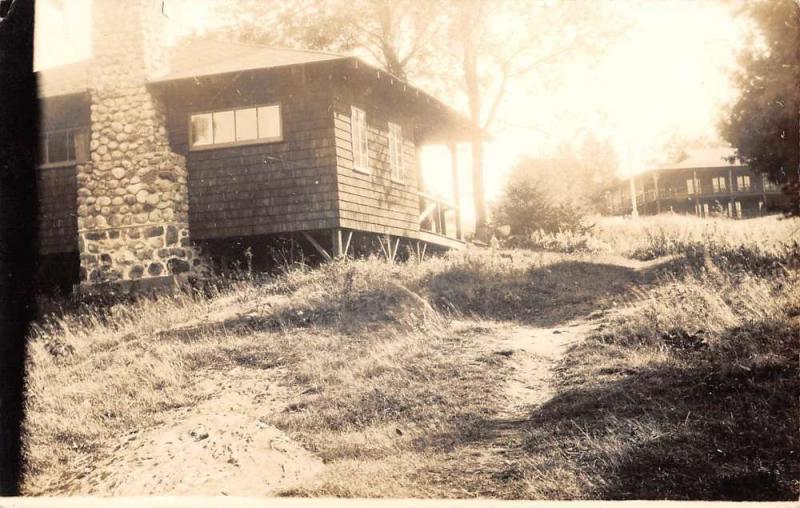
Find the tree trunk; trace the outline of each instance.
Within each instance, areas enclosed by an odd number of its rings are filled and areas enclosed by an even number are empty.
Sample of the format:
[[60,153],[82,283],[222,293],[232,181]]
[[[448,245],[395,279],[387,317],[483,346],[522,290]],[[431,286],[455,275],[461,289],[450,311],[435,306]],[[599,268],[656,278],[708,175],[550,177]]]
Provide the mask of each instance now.
[[384,0],[378,4],[378,18],[381,29],[381,51],[383,55],[387,71],[391,74],[400,79],[405,81],[407,78],[404,67],[399,58],[395,42],[395,20],[392,10],[391,1]]
[[483,167],[483,149],[480,125],[482,108],[481,93],[478,75],[476,51],[471,40],[466,36],[464,42],[464,69],[465,87],[468,99],[470,118],[474,132],[472,138],[472,178],[475,215],[475,238],[486,240],[487,213],[485,199]]

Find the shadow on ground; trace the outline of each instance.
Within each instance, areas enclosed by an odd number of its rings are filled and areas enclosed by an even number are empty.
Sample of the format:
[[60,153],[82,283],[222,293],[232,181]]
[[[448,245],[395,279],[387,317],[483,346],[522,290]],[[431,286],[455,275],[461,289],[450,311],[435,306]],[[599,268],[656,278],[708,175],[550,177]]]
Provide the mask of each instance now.
[[548,266],[522,269],[487,269],[483,267],[454,267],[407,286],[389,280],[380,288],[311,301],[295,299],[284,305],[264,306],[258,310],[215,322],[201,323],[165,332],[161,335],[190,339],[198,333],[248,333],[253,331],[311,327],[335,329],[339,332],[359,334],[373,331],[376,325],[407,325],[415,328],[437,317],[432,310],[493,320],[545,326],[556,326],[586,316],[632,297],[632,288],[653,281],[660,269],[638,270],[629,266],[581,261],[561,261]]
[[451,310],[485,319],[508,321],[545,327],[558,326],[566,322],[587,316],[593,312],[609,307],[613,302],[630,298],[632,288],[651,281],[656,270],[644,272],[628,266],[571,260],[525,270],[510,270],[506,272],[477,272],[464,268],[454,268],[436,275],[426,285],[425,290],[432,305],[438,309]]
[[712,348],[676,353],[677,361],[639,367],[623,361],[610,361],[599,342],[589,340],[570,351],[557,369],[560,379],[569,378],[552,399],[518,419],[491,418],[470,422],[472,427],[441,435],[421,446],[436,444],[453,452],[464,450],[456,467],[464,468],[475,451],[506,445],[501,459],[476,469],[483,476],[474,482],[474,495],[555,499],[576,498],[616,500],[653,499],[751,501],[795,500],[800,492],[800,371],[797,364],[798,326],[776,328],[769,323],[755,323],[727,331],[720,340],[734,342],[748,336],[759,342],[758,333],[772,333],[769,346],[755,346],[739,358]]

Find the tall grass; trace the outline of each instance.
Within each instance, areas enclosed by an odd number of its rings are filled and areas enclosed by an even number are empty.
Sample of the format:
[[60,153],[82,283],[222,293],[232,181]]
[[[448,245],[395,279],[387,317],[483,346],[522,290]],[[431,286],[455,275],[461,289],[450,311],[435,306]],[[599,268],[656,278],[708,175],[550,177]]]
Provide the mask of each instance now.
[[[798,496],[798,383],[797,360],[800,306],[797,279],[797,248],[790,235],[799,222],[767,218],[748,221],[704,220],[682,217],[653,217],[636,221],[612,218],[598,220],[590,240],[563,235],[539,239],[540,246],[557,252],[468,250],[418,262],[391,265],[376,258],[327,263],[315,269],[296,264],[275,277],[222,283],[207,294],[182,294],[101,307],[80,307],[44,318],[31,337],[26,433],[27,493],[67,493],[73,480],[115,446],[121,433],[156,426],[170,408],[194,406],[202,396],[194,384],[234,365],[286,386],[293,401],[267,418],[326,460],[327,470],[317,486],[292,492],[303,495],[380,496],[483,496],[545,498],[785,499]],[[571,350],[557,368],[558,394],[514,426],[519,438],[499,463],[483,463],[492,453],[473,457],[476,445],[494,446],[489,430],[504,404],[503,382],[513,373],[505,357],[486,348],[487,339],[517,325],[562,326],[574,319],[593,319],[604,313],[597,334]],[[646,259],[676,253],[686,260],[648,278],[616,259],[621,256]],[[474,478],[484,466],[492,466],[494,473]]]
[[693,251],[726,251],[740,250],[760,256],[783,256],[788,251],[797,252],[800,241],[800,220],[771,216],[743,221],[724,218],[707,218],[670,214],[637,218],[596,216],[586,220],[591,226],[589,231],[578,233],[567,231],[552,234],[538,232],[521,242],[523,247],[556,252],[583,252],[611,254],[643,260],[648,260],[665,255],[682,254]]

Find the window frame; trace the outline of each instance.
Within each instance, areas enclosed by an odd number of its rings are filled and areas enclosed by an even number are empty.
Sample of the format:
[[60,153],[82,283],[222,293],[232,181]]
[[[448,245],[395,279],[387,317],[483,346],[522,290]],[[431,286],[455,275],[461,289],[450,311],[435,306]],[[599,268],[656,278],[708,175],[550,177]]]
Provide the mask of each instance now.
[[[282,101],[276,101],[274,102],[225,108],[221,108],[206,110],[201,110],[189,112],[187,116],[187,143],[189,151],[200,151],[252,145],[280,143],[285,141],[285,126]],[[258,108],[267,108],[277,105],[279,114],[279,124],[280,135],[275,137],[236,141],[236,111],[241,110],[256,109],[256,122],[258,122]],[[234,141],[230,142],[218,143],[213,143],[213,113],[227,113],[232,111],[234,120]],[[206,114],[212,115],[212,143],[203,145],[192,146],[193,127],[192,126],[192,117]]]
[[[403,150],[403,142],[402,125],[392,122],[388,122],[388,133],[389,149],[390,177],[393,182],[400,183],[405,183],[405,178]],[[393,157],[393,145],[396,158]]]
[[726,176],[712,176],[712,189],[713,193],[727,193],[727,180]]
[[[752,180],[749,175],[736,175],[736,181],[737,191],[744,192],[748,192],[752,190]],[[747,184],[746,186],[740,185],[740,180],[743,184],[746,178]]]
[[[356,106],[351,105],[351,148],[353,156],[353,170],[367,174],[371,174],[369,163],[369,132],[366,111]],[[360,140],[355,139],[356,132],[355,125],[355,118],[358,116],[357,111],[363,119],[363,129],[358,132],[363,132],[364,140],[364,151],[362,154]],[[356,146],[358,146],[359,157],[356,157]]]
[[[44,162],[38,161],[37,167],[46,169],[51,168],[68,167],[87,162],[89,158],[89,128],[86,126],[78,126],[76,127],[69,127],[56,129],[42,130],[39,142],[41,143],[40,150],[40,156],[43,148],[44,160],[49,159],[48,136],[55,133],[67,133],[71,132],[73,136],[73,144],[72,149],[74,158],[52,162]],[[80,158],[81,151],[77,145],[79,137],[78,134],[82,135],[85,145],[83,148],[83,153],[86,157]]]
[[696,185],[696,180],[693,178],[687,178],[686,181],[687,194],[690,195],[696,195],[697,193]]

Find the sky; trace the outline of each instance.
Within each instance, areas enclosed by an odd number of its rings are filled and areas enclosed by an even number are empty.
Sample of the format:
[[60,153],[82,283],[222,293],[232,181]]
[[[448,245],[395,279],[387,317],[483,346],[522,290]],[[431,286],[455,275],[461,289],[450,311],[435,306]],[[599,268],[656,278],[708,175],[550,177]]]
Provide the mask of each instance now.
[[[560,67],[562,73],[556,85],[544,86],[537,80],[518,83],[509,93],[499,114],[492,140],[486,148],[486,192],[490,201],[498,196],[514,164],[525,155],[542,156],[562,144],[573,142],[589,133],[611,142],[620,156],[620,175],[644,171],[662,156],[664,143],[671,137],[717,139],[716,126],[725,105],[736,96],[729,72],[735,67],[736,55],[746,41],[747,21],[732,14],[731,3],[713,0],[595,0],[611,2],[631,20],[628,30],[602,50],[594,61],[577,60]],[[37,0],[36,67],[44,68],[90,57],[91,50],[88,27],[90,0]],[[194,30],[203,31],[215,27],[215,19],[207,4],[200,0],[166,0],[169,37],[174,41]],[[468,178],[469,154],[467,147],[460,147],[463,202],[471,191]],[[423,164],[449,168],[449,159],[443,150],[428,150],[424,155]],[[449,170],[440,173],[444,179]]]

